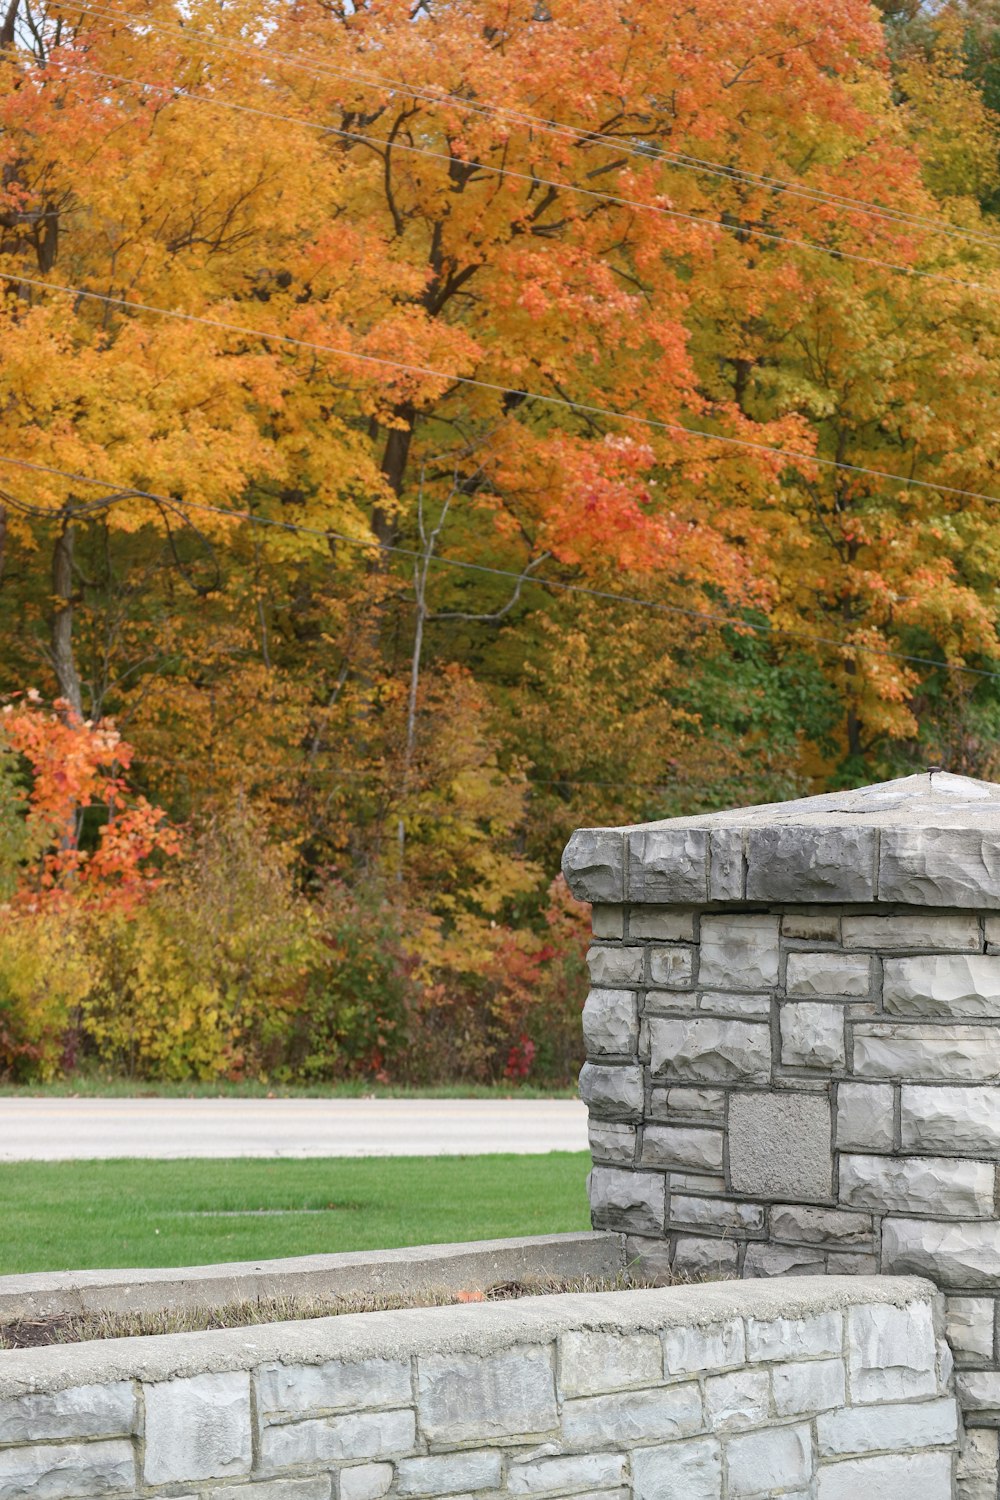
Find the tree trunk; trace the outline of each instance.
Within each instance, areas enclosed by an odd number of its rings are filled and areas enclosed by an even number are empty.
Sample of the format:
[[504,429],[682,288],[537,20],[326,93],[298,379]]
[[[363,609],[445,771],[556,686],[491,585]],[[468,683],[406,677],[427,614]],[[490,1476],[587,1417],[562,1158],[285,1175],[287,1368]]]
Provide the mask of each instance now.
[[75,546],[75,528],[72,521],[66,521],[55,545],[52,570],[54,603],[51,624],[51,656],[61,698],[65,700],[77,716],[83,717],[81,684],[73,652],[73,561]]

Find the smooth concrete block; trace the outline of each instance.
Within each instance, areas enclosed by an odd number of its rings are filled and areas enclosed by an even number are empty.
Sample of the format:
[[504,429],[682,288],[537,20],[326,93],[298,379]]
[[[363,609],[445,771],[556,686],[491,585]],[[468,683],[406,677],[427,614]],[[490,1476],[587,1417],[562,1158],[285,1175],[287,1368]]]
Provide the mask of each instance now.
[[155,1485],[249,1474],[252,1460],[250,1409],[250,1376],[247,1372],[205,1373],[144,1386],[146,1446],[143,1471],[145,1483]]
[[825,1199],[832,1195],[831,1111],[828,1096],[803,1094],[733,1094],[730,1100],[728,1121],[730,1173],[733,1190],[754,1199]]
[[875,879],[876,833],[873,828],[842,826],[780,826],[751,828],[747,836],[746,900],[793,902],[827,901],[834,902],[866,902],[875,899]]
[[708,864],[709,836],[707,830],[665,828],[634,831],[628,834],[628,891],[631,902],[672,904],[701,903],[708,899]]
[[425,1437],[433,1444],[476,1442],[511,1436],[529,1436],[549,1432],[558,1427],[552,1352],[547,1348],[527,1345],[494,1355],[422,1355],[417,1360],[418,1409],[421,1429]]

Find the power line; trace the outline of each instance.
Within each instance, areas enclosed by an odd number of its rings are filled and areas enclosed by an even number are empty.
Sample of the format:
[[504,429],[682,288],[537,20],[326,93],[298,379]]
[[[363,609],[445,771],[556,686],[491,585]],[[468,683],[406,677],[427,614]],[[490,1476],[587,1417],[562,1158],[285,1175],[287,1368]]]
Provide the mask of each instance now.
[[[437,104],[453,104],[466,111],[487,118],[509,119],[578,144],[594,145],[646,163],[655,162],[804,199],[808,201],[961,240],[987,248],[1000,249],[1000,240],[992,236],[961,229],[954,225],[845,195],[831,193],[789,180],[759,174],[687,154],[640,146],[532,113],[446,91],[422,89],[377,75],[368,75],[301,53],[267,51],[184,24],[184,38],[193,37],[216,49],[226,49],[245,57],[288,64],[315,78],[335,77],[400,94],[415,100]],[[135,24],[135,17],[106,6],[81,5],[74,8],[100,19]],[[169,34],[172,28],[154,20],[144,20],[141,25]]]
[[[452,559],[431,552],[429,560],[444,567],[528,583],[574,595],[650,609],[656,612],[730,627],[762,637],[776,636],[846,652],[921,665],[991,680],[1000,680],[1000,673],[908,653],[863,646],[839,639],[775,626],[760,627],[739,616],[712,613],[549,578],[536,574],[526,575],[463,559]],[[328,528],[319,528],[216,506],[201,501],[183,500],[136,488],[127,490],[104,480],[0,454],[0,463],[115,491],[99,506],[91,507],[91,511],[137,497],[177,511],[195,510],[287,532],[340,542],[373,551],[424,560],[426,552],[393,544],[370,541]],[[41,507],[18,503],[18,508],[44,519],[55,519],[53,513]]]

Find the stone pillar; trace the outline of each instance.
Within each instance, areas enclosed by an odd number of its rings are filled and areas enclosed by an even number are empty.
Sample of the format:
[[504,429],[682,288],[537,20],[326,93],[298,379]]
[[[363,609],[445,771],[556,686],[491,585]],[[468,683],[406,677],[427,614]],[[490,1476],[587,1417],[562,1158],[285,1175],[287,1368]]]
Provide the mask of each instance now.
[[[595,1227],[627,1231],[631,1252],[652,1269],[676,1275],[723,1274],[744,1277],[821,1273],[919,1272],[944,1289],[961,1401],[971,1427],[1000,1427],[1000,1198],[1000,786],[933,772],[855,791],[633,827],[579,830],[567,846],[563,868],[574,895],[593,903],[592,985],[583,1014],[587,1053],[580,1086],[590,1111],[592,1216]],[[977,1442],[996,1445],[996,1432],[984,1431]]]

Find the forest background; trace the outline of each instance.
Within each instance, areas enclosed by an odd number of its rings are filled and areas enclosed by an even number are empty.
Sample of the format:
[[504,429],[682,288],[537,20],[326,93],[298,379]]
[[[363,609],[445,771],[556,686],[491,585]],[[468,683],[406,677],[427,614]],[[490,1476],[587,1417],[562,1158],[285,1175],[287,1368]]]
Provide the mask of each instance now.
[[147,1079],[568,1081],[576,1070],[587,913],[553,876],[571,830],[785,797],[940,765],[978,776],[1000,775],[1000,0],[931,5],[791,0],[225,0],[10,0],[0,26],[0,843],[0,1076],[29,1081],[95,1068]]

